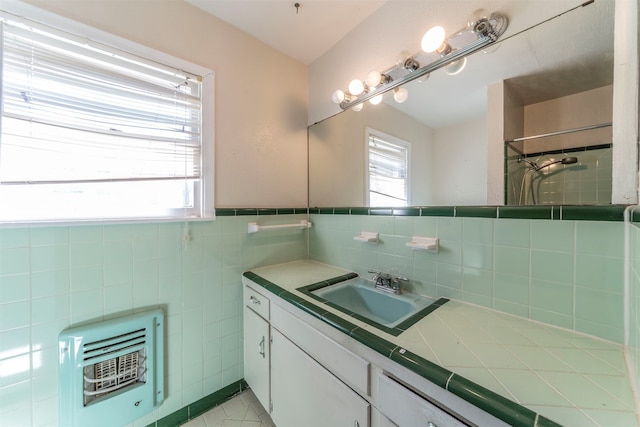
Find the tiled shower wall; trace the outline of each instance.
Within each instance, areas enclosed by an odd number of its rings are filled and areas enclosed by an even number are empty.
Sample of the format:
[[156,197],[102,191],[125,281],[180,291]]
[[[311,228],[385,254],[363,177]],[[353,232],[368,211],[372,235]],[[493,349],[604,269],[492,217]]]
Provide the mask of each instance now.
[[[410,287],[422,294],[439,297],[449,297],[623,343],[624,222],[618,221],[503,219],[470,217],[314,214],[311,218],[314,225],[310,232],[310,257],[315,260],[339,266],[369,277],[368,268],[391,272],[410,279]],[[413,236],[436,237],[440,238],[440,253],[415,251],[405,246]],[[381,238],[379,244],[368,244],[353,240],[363,231],[378,232]]]
[[265,224],[300,222],[306,215],[247,215],[251,210],[242,211],[228,210],[212,222],[69,226],[0,229],[0,421],[5,426],[57,426],[58,385],[57,372],[57,336],[60,331],[70,325],[151,307],[163,307],[166,317],[166,346],[165,388],[167,397],[160,409],[134,424],[144,426],[226,386],[243,377],[241,301],[241,272],[248,268],[305,258],[307,253],[306,232],[295,229],[272,230],[249,235],[246,223],[254,221]]
[[631,220],[628,224],[628,260],[627,271],[629,283],[628,310],[629,335],[628,339],[629,363],[629,368],[631,372],[636,393],[640,387],[640,207],[634,207],[631,211]]

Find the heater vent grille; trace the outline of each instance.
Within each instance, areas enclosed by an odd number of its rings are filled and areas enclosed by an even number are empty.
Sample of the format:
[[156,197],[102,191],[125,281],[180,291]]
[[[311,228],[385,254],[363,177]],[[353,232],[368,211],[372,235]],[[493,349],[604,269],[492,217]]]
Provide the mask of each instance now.
[[101,423],[106,419],[110,425],[126,425],[149,413],[164,401],[163,380],[163,355],[164,315],[160,308],[65,329],[59,336],[60,362],[59,377],[60,397],[60,425],[71,426],[106,425]]

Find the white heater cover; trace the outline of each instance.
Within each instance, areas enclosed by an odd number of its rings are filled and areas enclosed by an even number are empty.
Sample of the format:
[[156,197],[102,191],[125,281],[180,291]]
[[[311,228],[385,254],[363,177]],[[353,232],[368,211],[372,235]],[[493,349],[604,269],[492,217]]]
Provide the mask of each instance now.
[[59,334],[59,426],[117,426],[127,424],[147,414],[164,401],[163,373],[164,369],[164,316],[161,308],[66,329]]

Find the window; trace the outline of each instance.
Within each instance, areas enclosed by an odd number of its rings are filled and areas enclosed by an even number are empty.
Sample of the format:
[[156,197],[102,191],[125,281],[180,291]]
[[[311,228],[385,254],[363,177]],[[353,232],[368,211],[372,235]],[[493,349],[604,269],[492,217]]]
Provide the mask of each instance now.
[[[2,28],[2,113],[0,127],[0,218],[2,222],[205,217],[213,215],[211,171],[211,126],[203,126],[202,118],[212,103],[208,98],[212,92],[212,74],[202,77],[197,72],[188,72],[111,47],[31,22],[15,19],[10,14],[1,14]],[[162,55],[147,49],[145,55]]]
[[371,129],[367,129],[367,134],[368,186],[367,194],[369,206],[409,206],[409,171],[410,143],[400,140],[396,138]]

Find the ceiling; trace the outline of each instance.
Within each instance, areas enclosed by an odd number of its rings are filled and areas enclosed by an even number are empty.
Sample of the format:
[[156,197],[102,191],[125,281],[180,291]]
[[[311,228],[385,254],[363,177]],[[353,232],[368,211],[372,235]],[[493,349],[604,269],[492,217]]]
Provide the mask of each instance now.
[[[408,85],[411,94],[408,101],[400,105],[385,97],[385,102],[395,104],[395,108],[433,128],[445,127],[471,118],[486,110],[487,86],[503,79],[525,105],[610,84],[613,78],[613,2],[608,0],[581,4],[579,0],[556,0],[552,7],[548,0],[530,0],[514,2],[507,0],[468,0],[455,2],[448,0],[397,1],[393,0],[183,0],[232,25],[306,65],[310,65],[347,36],[361,40],[383,25],[388,28],[404,28],[396,34],[376,39],[376,48],[384,49],[395,44],[414,27],[423,28],[425,19],[423,2],[429,2],[428,15],[443,20],[455,17],[456,22],[475,7],[505,11],[509,17],[509,27],[499,43],[496,52],[487,55],[480,53],[473,55],[463,73],[452,77],[443,72],[434,72],[426,83],[413,82]],[[380,13],[375,13],[380,7],[385,23],[380,22]],[[333,87],[325,91],[329,100]]]
[[187,2],[215,16],[260,40],[270,46],[307,65],[313,62],[371,14],[386,2],[385,0],[214,0],[184,0]]

